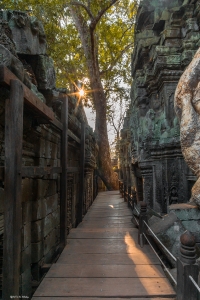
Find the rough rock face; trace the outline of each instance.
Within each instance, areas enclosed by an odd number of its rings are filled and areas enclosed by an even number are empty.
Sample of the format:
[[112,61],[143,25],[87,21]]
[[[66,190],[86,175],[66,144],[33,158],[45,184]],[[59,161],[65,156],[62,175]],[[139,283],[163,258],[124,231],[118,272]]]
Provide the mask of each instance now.
[[126,189],[130,187],[136,191],[137,201],[146,201],[149,206],[162,213],[166,213],[168,205],[186,202],[190,199],[191,188],[196,178],[183,159],[180,143],[180,125],[174,109],[174,96],[176,87],[181,76],[193,57],[200,45],[200,34],[199,30],[200,22],[200,6],[199,1],[191,0],[186,1],[180,0],[143,0],[140,4],[137,15],[134,51],[132,55],[132,73],[133,81],[131,89],[131,104],[128,109],[121,134],[121,139],[119,147],[120,175]]
[[200,47],[192,61],[187,68],[181,77],[176,90],[175,97],[175,109],[178,117],[180,121],[180,128],[181,134],[180,136],[182,152],[186,162],[198,179],[194,185],[192,189],[192,194],[191,201],[194,201],[200,208]]

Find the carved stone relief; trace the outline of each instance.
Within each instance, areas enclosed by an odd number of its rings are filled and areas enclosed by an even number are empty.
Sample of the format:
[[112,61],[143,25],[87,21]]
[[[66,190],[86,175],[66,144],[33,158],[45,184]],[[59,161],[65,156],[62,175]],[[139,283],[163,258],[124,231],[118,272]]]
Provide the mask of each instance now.
[[[167,0],[168,1],[154,0],[156,1],[143,0],[140,4],[138,12],[135,39],[135,45],[131,63],[133,82],[131,88],[131,103],[129,113],[129,122],[124,122],[124,127],[122,131],[130,130],[130,139],[123,135],[120,142],[124,145],[129,144],[131,148],[131,161],[133,164],[157,166],[157,161],[162,167],[156,168],[156,175],[153,180],[153,186],[156,187],[156,199],[158,209],[163,213],[167,213],[167,206],[171,203],[178,203],[187,201],[186,197],[187,193],[187,170],[181,155],[180,140],[184,137],[180,133],[180,124],[174,109],[174,96],[176,87],[186,65],[191,59],[194,52],[197,48],[199,43],[199,33],[200,17],[198,3],[190,1],[186,2]],[[143,174],[144,186],[144,195],[149,194],[148,182]],[[190,135],[186,136],[190,145],[196,137],[190,130]],[[193,106],[198,100],[197,90],[194,98],[193,96]],[[125,167],[125,161],[121,159],[121,168]],[[149,205],[153,205],[152,199],[149,199]],[[126,151],[130,151],[127,146]]]

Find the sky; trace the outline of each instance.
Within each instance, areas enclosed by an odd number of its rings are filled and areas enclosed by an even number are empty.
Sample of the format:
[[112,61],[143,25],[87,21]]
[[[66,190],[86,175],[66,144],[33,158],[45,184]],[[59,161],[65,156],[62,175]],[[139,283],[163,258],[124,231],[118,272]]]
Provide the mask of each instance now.
[[[93,129],[94,131],[95,127],[95,114],[92,110],[92,109],[88,107],[84,107],[88,122],[88,123]],[[112,142],[114,139],[114,133],[110,124],[109,123],[107,124],[108,130],[108,134],[109,142]]]

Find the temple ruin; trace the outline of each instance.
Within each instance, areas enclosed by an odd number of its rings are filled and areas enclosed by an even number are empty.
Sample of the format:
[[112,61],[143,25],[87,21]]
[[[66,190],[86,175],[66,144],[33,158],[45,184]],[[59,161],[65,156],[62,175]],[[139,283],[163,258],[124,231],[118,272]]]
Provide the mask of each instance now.
[[132,56],[132,71],[133,83],[131,89],[131,103],[126,115],[123,128],[121,132],[121,140],[119,146],[120,178],[127,190],[129,186],[136,195],[138,201],[145,200],[149,207],[163,214],[167,213],[169,205],[188,202],[191,196],[191,190],[196,178],[185,162],[182,154],[180,142],[180,125],[174,109],[174,95],[177,84],[184,70],[190,62],[200,45],[200,35],[199,28],[200,22],[199,1],[161,0],[150,1],[145,0],[140,2],[136,23],[134,50]]
[[3,299],[10,299],[10,295],[17,295],[20,289],[20,295],[31,296],[34,290],[39,284],[44,274],[60,254],[65,245],[67,236],[71,228],[75,227],[80,222],[95,198],[97,193],[96,161],[98,150],[93,131],[88,124],[82,104],[77,97],[71,97],[66,89],[57,89],[55,82],[55,72],[52,59],[46,54],[47,44],[43,25],[34,17],[30,17],[26,12],[12,11],[0,11],[0,95],[1,99],[0,110],[0,226],[0,290],[2,290],[2,279],[3,281]]

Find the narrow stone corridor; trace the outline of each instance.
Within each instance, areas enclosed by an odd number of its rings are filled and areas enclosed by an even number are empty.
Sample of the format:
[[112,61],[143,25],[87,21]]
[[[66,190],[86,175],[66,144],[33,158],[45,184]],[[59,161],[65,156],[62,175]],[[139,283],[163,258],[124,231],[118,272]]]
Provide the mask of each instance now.
[[166,278],[158,260],[148,244],[141,249],[137,242],[137,237],[138,231],[133,225],[131,221],[132,213],[123,199],[117,191],[100,193],[84,218],[77,228],[72,229],[68,237],[68,243],[57,262],[51,268],[35,293],[32,299],[35,300],[75,300],[85,300],[112,299],[116,300],[128,298],[129,299],[162,299],[170,298],[175,299],[175,292]]

